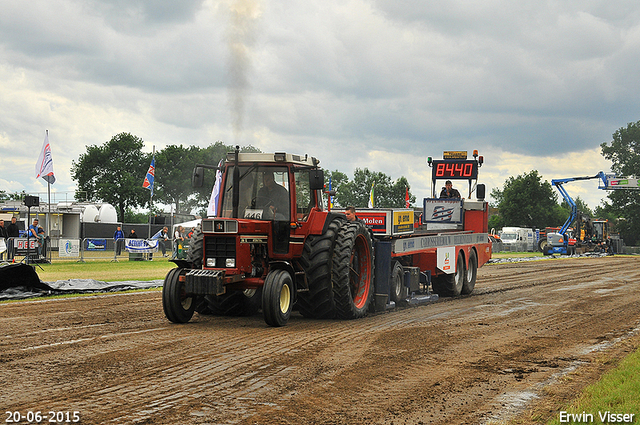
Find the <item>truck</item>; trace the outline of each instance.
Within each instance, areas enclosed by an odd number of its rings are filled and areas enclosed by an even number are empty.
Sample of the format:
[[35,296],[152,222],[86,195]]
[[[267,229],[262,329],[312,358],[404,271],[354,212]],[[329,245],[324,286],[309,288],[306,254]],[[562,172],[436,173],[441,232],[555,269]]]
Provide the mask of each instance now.
[[[280,327],[287,324],[294,306],[303,317],[319,319],[355,319],[410,303],[430,302],[440,296],[456,296],[472,293],[476,282],[477,270],[491,258],[491,245],[488,238],[488,204],[484,200],[484,185],[476,185],[477,199],[424,199],[423,225],[414,226],[414,211],[410,209],[391,209],[360,211],[361,220],[348,221],[345,215],[324,207],[324,175],[317,158],[286,153],[241,153],[238,146],[219,167],[197,163],[193,175],[193,186],[202,186],[205,169],[218,169],[214,191],[219,194],[215,216],[202,219],[191,240],[186,258],[171,260],[177,265],[165,277],[162,294],[164,314],[173,323],[188,323],[195,314],[252,315],[261,310],[268,326]],[[482,161],[474,151],[474,159],[434,160],[433,183],[439,178],[477,179],[477,170]],[[433,212],[440,208],[451,209],[449,218]]]
[[537,235],[535,230],[531,228],[515,227],[503,227],[499,233],[499,236],[502,242],[502,248],[504,251],[515,252],[532,252],[537,250],[538,244]]

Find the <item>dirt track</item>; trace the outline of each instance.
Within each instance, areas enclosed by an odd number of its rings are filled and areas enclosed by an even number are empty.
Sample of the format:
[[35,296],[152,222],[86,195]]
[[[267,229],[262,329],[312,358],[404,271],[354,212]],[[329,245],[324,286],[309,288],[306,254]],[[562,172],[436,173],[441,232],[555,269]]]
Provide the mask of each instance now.
[[[555,403],[570,395],[587,380],[596,378],[608,365],[594,360],[604,352],[618,357],[636,347],[640,318],[640,258],[609,257],[551,260],[485,266],[480,270],[474,295],[351,321],[317,321],[305,319],[295,313],[285,328],[268,328],[261,317],[235,318],[196,315],[189,325],[171,325],[163,315],[160,291],[58,300],[21,302],[0,305],[0,407],[5,411],[43,411],[47,423],[49,411],[78,411],[82,423],[213,424],[482,424],[507,419],[518,413],[523,424],[554,415]],[[562,379],[575,368],[582,372],[582,379]]]

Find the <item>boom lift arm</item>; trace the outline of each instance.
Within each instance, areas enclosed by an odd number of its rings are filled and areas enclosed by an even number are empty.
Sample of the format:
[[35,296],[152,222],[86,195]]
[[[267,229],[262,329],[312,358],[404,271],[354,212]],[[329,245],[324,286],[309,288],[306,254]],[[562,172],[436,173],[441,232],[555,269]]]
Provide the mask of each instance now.
[[577,213],[577,206],[566,190],[563,186],[564,183],[581,180],[600,179],[599,189],[607,190],[628,189],[640,189],[640,184],[639,179],[626,177],[616,178],[614,174],[605,174],[602,170],[594,176],[588,176],[559,179],[553,179],[551,182],[558,190],[562,195],[564,199],[571,207],[571,213],[569,217],[558,232],[564,238],[565,246],[568,242],[568,238],[566,232],[572,222],[576,219]]

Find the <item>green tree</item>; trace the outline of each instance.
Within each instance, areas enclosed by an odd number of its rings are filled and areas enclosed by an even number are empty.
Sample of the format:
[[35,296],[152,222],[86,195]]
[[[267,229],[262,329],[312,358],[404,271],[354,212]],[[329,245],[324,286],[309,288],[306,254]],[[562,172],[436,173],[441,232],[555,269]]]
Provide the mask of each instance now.
[[[629,123],[626,128],[622,127],[615,132],[611,142],[601,144],[602,155],[612,162],[611,170],[619,177],[625,177],[638,176],[640,168],[640,121],[633,123]],[[609,201],[605,203],[602,209],[602,214],[611,217],[617,217],[617,228],[621,236],[627,245],[637,245],[640,241],[640,191],[620,189],[607,194]]]
[[[350,181],[346,181],[340,180],[337,188],[336,201],[340,207],[352,206],[359,208],[367,207],[372,185],[375,181],[374,192],[374,207],[379,208],[401,208],[405,207],[405,201],[406,189],[410,188],[407,179],[403,176],[393,182],[389,176],[381,172],[375,172],[371,171],[367,168],[361,169],[357,168],[354,172],[354,179]],[[410,203],[414,204],[416,200],[415,196],[409,191]]]
[[562,225],[568,216],[568,212],[557,203],[558,197],[550,183],[546,181],[542,182],[537,170],[533,170],[528,173],[515,177],[509,177],[505,182],[502,190],[495,188],[490,192],[499,210],[499,215],[492,217],[488,227],[498,229],[505,226],[517,226],[535,228],[540,228]]
[[151,160],[151,155],[142,153],[143,140],[129,133],[120,133],[101,146],[91,145],[86,147],[86,152],[80,155],[77,161],[72,161],[71,173],[72,179],[78,183],[78,191],[86,191],[88,201],[101,201],[110,203],[117,209],[119,221],[124,221],[126,209],[144,205],[149,199],[149,191],[141,187]]
[[156,189],[156,193],[155,198],[160,202],[175,206],[175,213],[189,213],[195,205],[194,189],[192,188],[191,181],[193,170],[196,163],[202,162],[202,150],[196,146],[183,147],[183,145],[168,145],[163,149],[156,153],[156,171],[155,175]]

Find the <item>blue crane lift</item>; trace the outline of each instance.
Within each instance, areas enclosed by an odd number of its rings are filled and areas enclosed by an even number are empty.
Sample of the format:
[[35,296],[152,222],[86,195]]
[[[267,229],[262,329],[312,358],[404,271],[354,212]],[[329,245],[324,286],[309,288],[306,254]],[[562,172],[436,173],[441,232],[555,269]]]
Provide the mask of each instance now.
[[606,174],[601,171],[593,176],[574,177],[559,179],[552,179],[551,184],[555,186],[569,205],[571,209],[571,213],[561,228],[557,233],[551,233],[547,234],[549,244],[545,248],[545,255],[558,254],[572,255],[576,253],[576,246],[570,244],[570,238],[568,232],[569,227],[578,216],[577,205],[565,189],[563,184],[575,181],[595,179],[600,179],[598,188],[605,190],[632,189],[640,189],[640,181],[636,178],[618,178],[613,174]]

